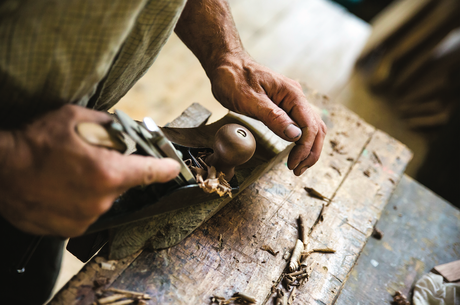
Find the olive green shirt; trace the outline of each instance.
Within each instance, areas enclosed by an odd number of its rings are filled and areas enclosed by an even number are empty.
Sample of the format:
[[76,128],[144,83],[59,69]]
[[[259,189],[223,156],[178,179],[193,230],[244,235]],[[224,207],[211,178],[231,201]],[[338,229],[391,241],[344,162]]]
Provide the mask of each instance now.
[[172,32],[183,8],[187,0],[8,0],[0,2],[0,127],[5,122],[13,120],[23,121],[39,113],[66,103],[70,103],[101,110],[106,110],[113,106],[135,83],[149,68]]

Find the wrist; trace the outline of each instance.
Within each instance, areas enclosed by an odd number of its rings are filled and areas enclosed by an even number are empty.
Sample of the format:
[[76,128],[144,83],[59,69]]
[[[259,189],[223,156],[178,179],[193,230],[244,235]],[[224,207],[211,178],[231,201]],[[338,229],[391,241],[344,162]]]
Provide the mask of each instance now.
[[222,53],[215,57],[212,61],[210,59],[205,67],[205,64],[203,66],[208,77],[212,82],[216,77],[216,75],[220,73],[223,69],[233,71],[240,71],[244,69],[244,67],[248,66],[248,63],[254,61],[250,56],[244,49],[240,51],[235,51]]

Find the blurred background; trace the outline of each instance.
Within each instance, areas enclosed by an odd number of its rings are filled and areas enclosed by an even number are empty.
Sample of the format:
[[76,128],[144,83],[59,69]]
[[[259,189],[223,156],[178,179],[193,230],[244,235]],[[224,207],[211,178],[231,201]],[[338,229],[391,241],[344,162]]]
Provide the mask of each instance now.
[[[460,25],[460,0],[338,0],[334,2],[329,0],[229,0],[236,24],[245,47],[254,59],[276,71],[296,80],[329,96],[333,102],[345,105],[375,127],[388,133],[408,146],[414,153],[414,158],[405,172],[455,205],[460,206],[458,193],[460,189],[460,163],[457,143],[460,129],[459,95],[460,87],[460,33],[457,29]],[[209,82],[199,62],[174,34],[169,40],[151,68],[115,108],[121,109],[137,120],[150,115],[160,126],[170,122],[191,104],[197,102],[212,111],[211,122],[225,115],[226,111],[212,96]],[[58,286],[62,286],[82,265],[70,263],[74,258],[67,255],[64,260],[62,272]]]

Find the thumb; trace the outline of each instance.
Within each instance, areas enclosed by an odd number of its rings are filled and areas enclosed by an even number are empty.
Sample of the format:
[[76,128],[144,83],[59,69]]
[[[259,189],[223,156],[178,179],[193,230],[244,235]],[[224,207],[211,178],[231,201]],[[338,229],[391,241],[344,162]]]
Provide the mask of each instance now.
[[122,156],[125,158],[124,165],[125,170],[123,174],[122,188],[128,188],[140,185],[146,185],[157,182],[158,183],[162,183],[167,182],[175,178],[180,172],[180,163],[170,158],[161,158],[163,159],[136,155],[130,155],[128,156]]
[[292,142],[296,141],[300,139],[302,135],[302,131],[299,127],[289,116],[286,112],[272,101],[266,96],[262,97],[257,108],[257,113],[256,117],[260,120],[271,130],[280,137],[288,141]]

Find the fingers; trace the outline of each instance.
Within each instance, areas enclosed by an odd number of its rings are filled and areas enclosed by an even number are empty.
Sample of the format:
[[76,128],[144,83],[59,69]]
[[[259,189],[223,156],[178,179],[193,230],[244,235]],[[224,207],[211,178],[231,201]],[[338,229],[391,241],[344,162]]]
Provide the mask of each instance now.
[[[291,152],[288,161],[288,167],[290,159],[297,160],[303,160],[294,167],[289,169],[294,169],[294,174],[298,176],[302,175],[306,170],[312,166],[319,160],[324,142],[325,134],[322,129],[320,129],[314,140],[313,145],[307,157],[305,158],[302,157],[302,151],[308,151],[308,149],[305,149],[300,145],[295,146]],[[292,162],[295,163],[296,161]]]
[[180,173],[180,164],[175,160],[168,158],[164,158],[160,159],[135,155],[128,156],[122,156],[123,166],[120,173],[123,178],[120,182],[119,187],[123,189],[127,189],[139,185],[147,185],[153,183],[162,183],[167,182],[175,178]]
[[[313,108],[307,101],[302,91],[299,83],[282,77],[272,82],[273,86],[267,92],[272,100],[275,107],[279,106],[280,110],[284,112],[295,125],[301,129],[300,137],[296,138],[296,145],[290,153],[288,161],[288,168],[295,171],[293,172],[299,176],[309,167],[315,164],[319,158],[326,133],[327,128]],[[286,118],[283,122],[279,121],[280,125],[276,128],[287,130],[293,126]],[[264,87],[268,87],[267,83]]]
[[302,135],[302,131],[296,123],[290,118],[288,114],[265,95],[261,94],[258,96],[257,107],[253,116],[258,118],[260,120],[277,135],[285,140],[293,142],[300,139]]

